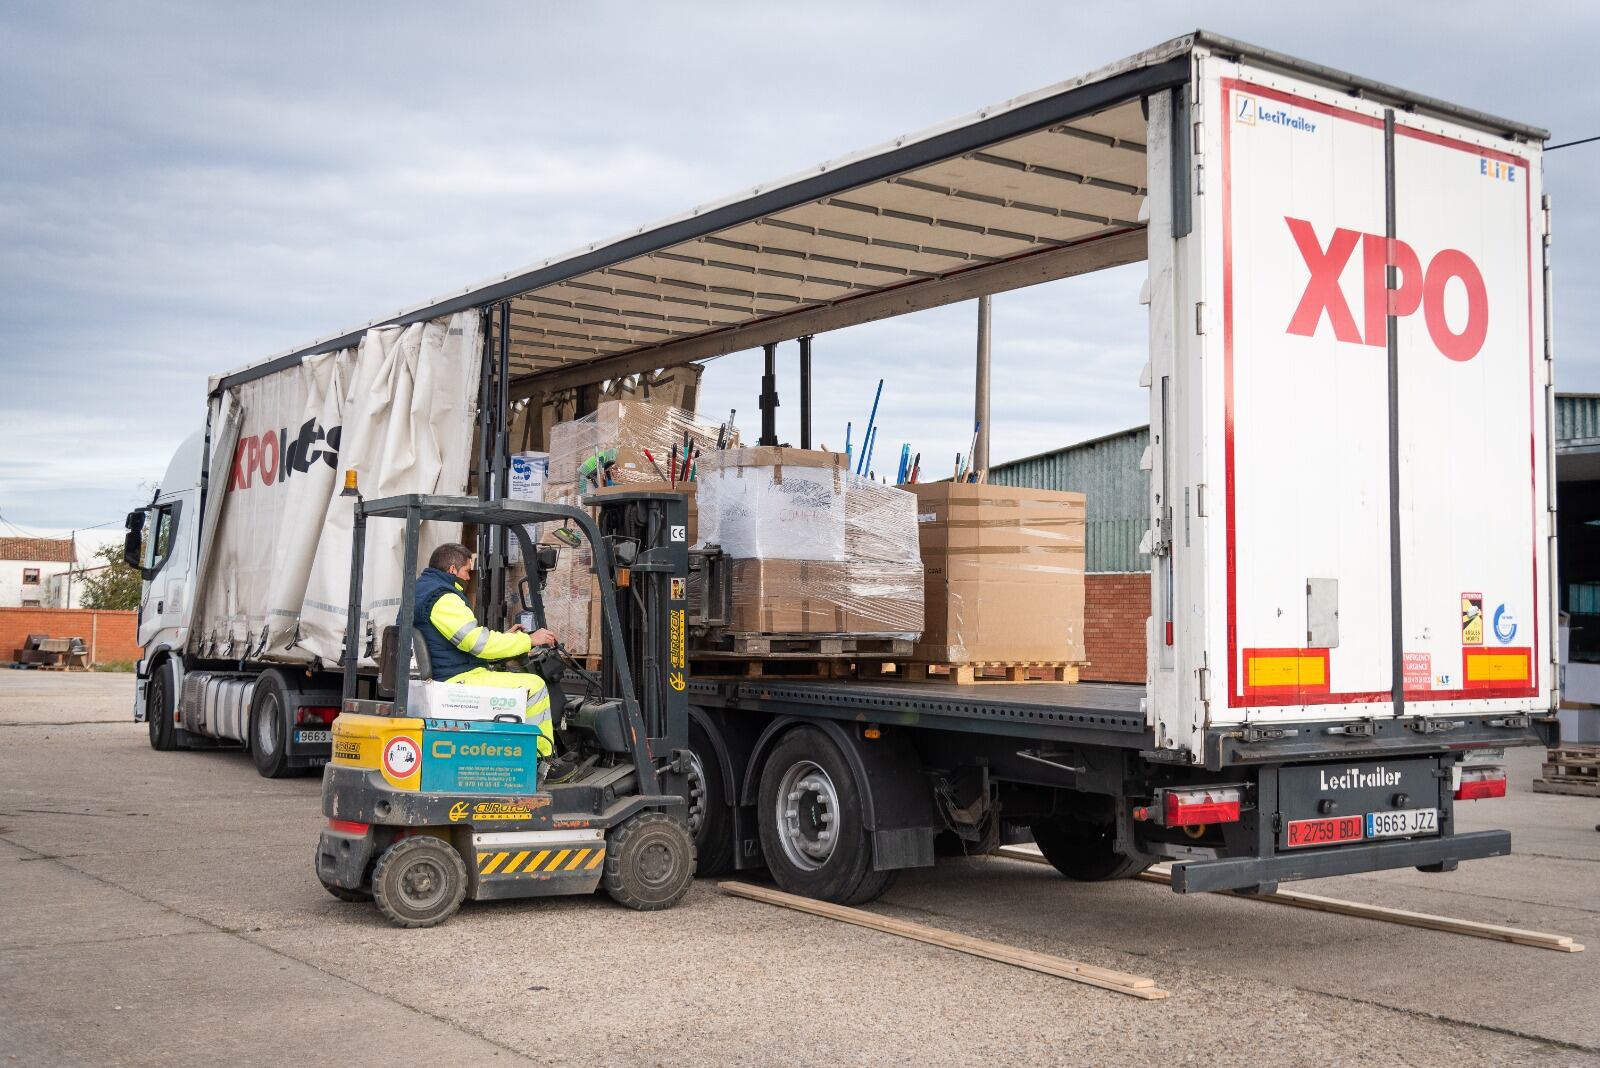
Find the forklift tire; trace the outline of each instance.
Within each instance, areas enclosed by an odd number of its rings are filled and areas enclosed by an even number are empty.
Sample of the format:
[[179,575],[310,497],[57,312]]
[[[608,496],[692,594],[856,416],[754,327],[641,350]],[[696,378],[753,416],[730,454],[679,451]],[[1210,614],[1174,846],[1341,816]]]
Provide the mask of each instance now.
[[458,910],[467,890],[467,869],[458,851],[446,841],[429,835],[415,835],[396,842],[379,856],[372,873],[372,896],[378,908],[394,925],[405,928],[427,928],[444,922]]
[[290,706],[287,687],[278,671],[268,670],[261,674],[254,688],[249,725],[249,749],[259,774],[267,778],[283,778],[293,773],[288,760],[288,710]]
[[151,748],[157,751],[172,751],[178,748],[174,720],[175,696],[169,661],[163,660],[148,679],[146,694],[146,717]]
[[1072,880],[1087,882],[1111,881],[1132,878],[1148,868],[1150,861],[1125,856],[1114,849],[1114,829],[1111,825],[1068,819],[1050,819],[1032,823],[1032,830],[1035,843],[1047,861],[1063,875]]
[[677,904],[691,887],[695,872],[695,849],[693,839],[681,820],[660,812],[644,812],[628,818],[608,836],[602,879],[603,888],[619,904],[640,911],[662,910]]
[[729,791],[719,753],[709,734],[698,721],[690,719],[689,748],[691,755],[688,819],[697,855],[696,875],[702,877],[720,876],[733,871],[734,847]]
[[858,905],[874,900],[889,888],[898,872],[874,870],[871,837],[863,823],[861,789],[846,758],[834,742],[816,728],[799,727],[784,734],[764,761],[759,790],[759,833],[767,866],[781,890],[842,905]]

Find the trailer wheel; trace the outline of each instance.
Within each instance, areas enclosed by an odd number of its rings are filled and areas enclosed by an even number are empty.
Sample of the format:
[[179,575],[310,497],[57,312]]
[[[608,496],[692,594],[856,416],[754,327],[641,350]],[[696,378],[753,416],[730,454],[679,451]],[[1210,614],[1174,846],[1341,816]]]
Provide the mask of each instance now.
[[689,733],[689,793],[687,816],[697,855],[696,875],[701,876],[718,876],[732,871],[734,849],[731,810],[728,803],[729,791],[717,749],[708,732],[698,721],[691,719]]
[[396,927],[425,928],[442,923],[458,910],[467,889],[467,869],[458,851],[446,841],[427,835],[414,835],[393,844],[379,856],[372,873],[372,897],[380,910]]
[[608,836],[601,883],[609,895],[620,904],[636,910],[653,911],[672,907],[688,892],[695,874],[695,849],[693,840],[684,824],[676,818],[659,812],[646,812],[628,818]]
[[759,792],[759,830],[767,865],[777,884],[786,891],[845,905],[861,904],[877,898],[891,886],[897,871],[874,871],[870,836],[862,820],[861,784],[857,783],[848,761],[834,742],[816,729],[801,726],[784,735],[763,763]]
[[1132,878],[1150,866],[1150,861],[1128,857],[1114,849],[1115,834],[1113,825],[1070,819],[1053,819],[1032,823],[1032,831],[1035,842],[1047,861],[1065,876],[1076,881],[1095,882]]
[[270,670],[260,674],[254,690],[251,706],[248,747],[260,775],[269,778],[281,778],[292,774],[287,755],[288,745],[288,689],[279,672]]
[[146,694],[146,717],[151,748],[157,751],[171,751],[177,748],[174,714],[176,705],[170,662],[163,659],[149,678]]

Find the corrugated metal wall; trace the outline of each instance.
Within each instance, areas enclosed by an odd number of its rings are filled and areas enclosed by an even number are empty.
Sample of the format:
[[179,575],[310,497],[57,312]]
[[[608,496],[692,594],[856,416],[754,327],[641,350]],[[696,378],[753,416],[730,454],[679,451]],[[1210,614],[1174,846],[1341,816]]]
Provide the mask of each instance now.
[[1556,398],[1555,416],[1557,448],[1582,444],[1593,444],[1600,440],[1600,394],[1558,394]]
[[1148,524],[1148,473],[1140,470],[1140,459],[1149,442],[1148,427],[1141,427],[1055,451],[991,467],[988,480],[997,484],[1086,493],[1087,532],[1086,569],[1091,572],[1148,572],[1150,561],[1137,550]]

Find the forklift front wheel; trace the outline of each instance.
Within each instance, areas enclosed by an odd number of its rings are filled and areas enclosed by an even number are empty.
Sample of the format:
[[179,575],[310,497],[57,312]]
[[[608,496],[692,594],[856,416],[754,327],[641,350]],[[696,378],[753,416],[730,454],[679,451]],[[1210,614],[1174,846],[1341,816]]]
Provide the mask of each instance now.
[[443,922],[456,912],[464,897],[467,886],[467,869],[458,851],[446,841],[427,835],[417,835],[402,840],[387,848],[378,859],[372,873],[372,895],[380,911],[396,926],[411,928],[431,927]]
[[603,871],[603,886],[616,903],[644,912],[672,908],[687,892],[694,878],[696,853],[693,840],[682,821],[660,812],[647,812],[630,817],[609,835]]

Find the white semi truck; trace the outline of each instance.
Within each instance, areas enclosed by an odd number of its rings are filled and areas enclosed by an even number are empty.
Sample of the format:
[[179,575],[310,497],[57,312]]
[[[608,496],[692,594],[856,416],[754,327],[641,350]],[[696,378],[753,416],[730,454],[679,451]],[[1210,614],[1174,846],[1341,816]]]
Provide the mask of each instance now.
[[[206,430],[181,448],[150,507],[130,517],[130,543],[146,573],[138,710],[156,747],[245,743],[266,775],[323,761],[342,657],[371,661],[374,631],[392,621],[397,563],[391,546],[369,545],[362,634],[344,633],[350,501],[339,495],[339,471],[356,468],[367,496],[418,492],[504,494],[507,410],[514,399],[576,390],[727,353],[1118,265],[1145,261],[1149,360],[1136,386],[1150,393],[1148,552],[1153,571],[1146,684],[996,686],[691,678],[695,791],[690,810],[704,871],[766,864],[785,887],[843,902],[873,897],[899,868],[931,863],[939,835],[992,844],[1003,824],[1028,826],[1051,862],[1074,878],[1114,878],[1171,859],[1177,891],[1268,886],[1280,880],[1410,865],[1436,871],[1510,850],[1505,832],[1456,832],[1455,802],[1504,793],[1503,749],[1549,741],[1557,695],[1547,204],[1541,190],[1541,130],[1205,33],[1190,34],[1089,74],[519,271],[212,380]],[[762,385],[763,439],[777,404],[770,378]],[[486,545],[489,574],[503,566],[498,546]],[[491,581],[484,611],[502,613]]]

